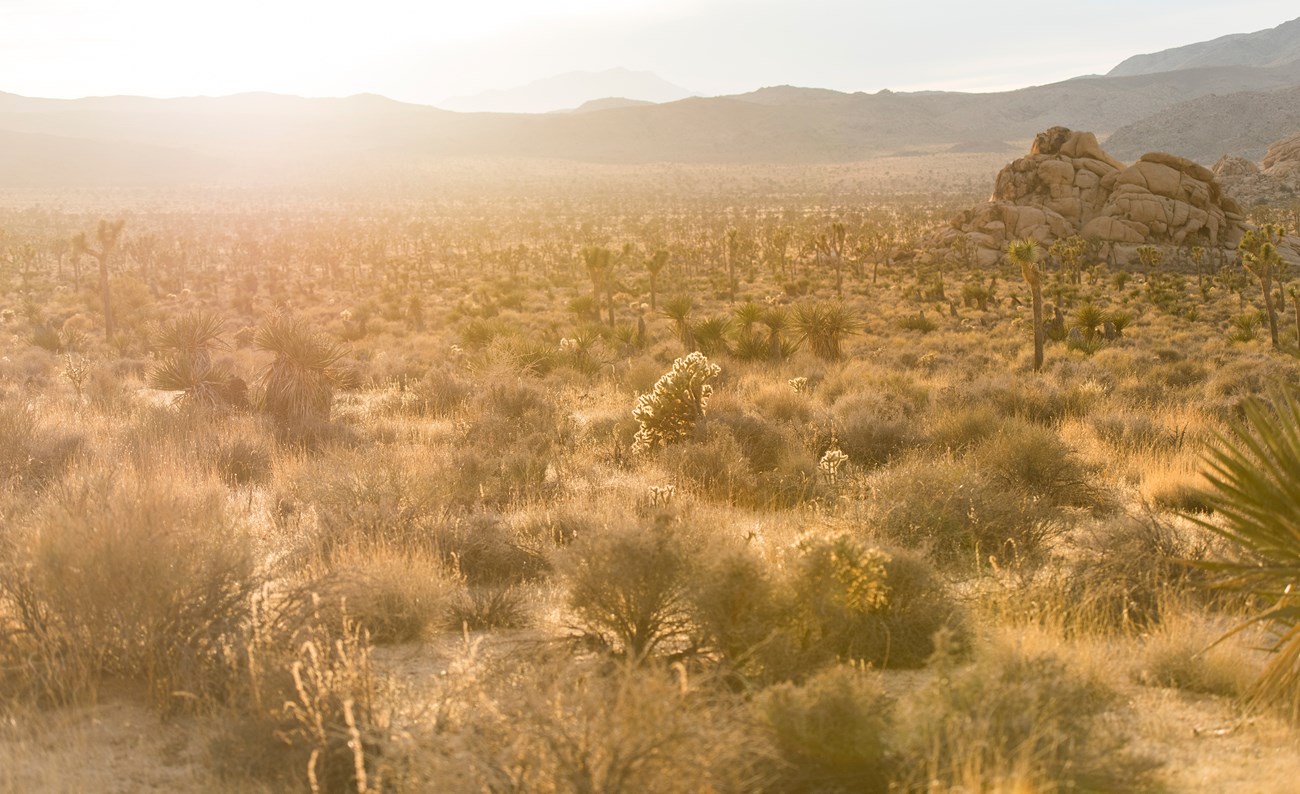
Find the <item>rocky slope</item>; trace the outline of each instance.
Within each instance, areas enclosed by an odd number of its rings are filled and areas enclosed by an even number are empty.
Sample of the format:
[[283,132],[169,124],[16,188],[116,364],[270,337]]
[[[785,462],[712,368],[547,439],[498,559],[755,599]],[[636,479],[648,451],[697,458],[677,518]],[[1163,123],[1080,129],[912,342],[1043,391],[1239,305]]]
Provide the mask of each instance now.
[[1250,91],[1211,95],[1179,103],[1116,130],[1105,142],[1107,150],[1119,157],[1134,158],[1147,150],[1176,151],[1203,164],[1212,164],[1224,155],[1234,155],[1258,162],[1265,154],[1269,143],[1300,128],[1300,85],[1277,91]]
[[1270,29],[1252,33],[1227,35],[1210,41],[1196,43],[1149,54],[1137,55],[1126,59],[1109,72],[1107,76],[1129,76],[1212,66],[1276,66],[1300,60],[1300,17]]
[[1225,191],[1243,205],[1274,204],[1295,201],[1300,192],[1300,131],[1270,145],[1261,163],[1256,163],[1244,158],[1227,155],[1220,159],[1213,168],[1214,175]]

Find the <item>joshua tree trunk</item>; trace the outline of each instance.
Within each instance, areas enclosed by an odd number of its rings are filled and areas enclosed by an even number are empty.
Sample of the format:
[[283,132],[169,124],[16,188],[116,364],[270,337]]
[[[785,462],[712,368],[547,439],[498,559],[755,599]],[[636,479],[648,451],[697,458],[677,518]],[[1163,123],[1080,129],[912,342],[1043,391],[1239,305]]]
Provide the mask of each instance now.
[[1297,335],[1297,344],[1300,345],[1300,290],[1293,287],[1291,293],[1294,316]]
[[1030,284],[1031,289],[1034,339],[1034,368],[1036,372],[1041,371],[1044,363],[1044,350],[1045,340],[1042,293],[1041,288],[1041,280],[1036,277]]
[[1269,323],[1271,340],[1274,348],[1279,348],[1279,337],[1277,309],[1272,290],[1271,267],[1261,275],[1265,304]]
[[114,322],[108,266],[108,257],[106,251],[98,257],[100,289],[102,298],[105,328],[105,341],[111,341],[114,331]]

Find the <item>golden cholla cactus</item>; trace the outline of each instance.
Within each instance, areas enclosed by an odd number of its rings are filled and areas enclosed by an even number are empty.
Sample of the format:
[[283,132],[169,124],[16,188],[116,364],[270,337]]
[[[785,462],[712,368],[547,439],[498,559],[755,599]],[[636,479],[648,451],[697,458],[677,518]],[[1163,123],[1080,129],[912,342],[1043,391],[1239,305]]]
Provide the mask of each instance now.
[[642,425],[634,438],[633,452],[641,453],[688,438],[704,417],[707,404],[713,388],[706,382],[720,374],[720,367],[710,363],[705,355],[697,351],[676,360],[671,370],[659,379],[651,393],[640,396],[632,416]]

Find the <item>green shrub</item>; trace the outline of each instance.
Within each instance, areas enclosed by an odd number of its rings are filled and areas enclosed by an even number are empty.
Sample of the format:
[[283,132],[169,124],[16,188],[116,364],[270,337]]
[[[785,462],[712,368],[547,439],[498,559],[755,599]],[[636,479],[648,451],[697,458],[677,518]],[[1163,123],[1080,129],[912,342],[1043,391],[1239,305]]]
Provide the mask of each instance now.
[[776,790],[791,792],[882,792],[887,791],[892,771],[888,749],[890,705],[877,675],[852,666],[839,665],[820,672],[805,683],[777,685],[763,693],[757,704],[779,761],[774,772]]
[[809,663],[832,659],[863,661],[878,667],[908,668],[922,666],[934,651],[934,636],[941,631],[964,633],[963,614],[931,567],[911,554],[874,549],[843,533],[833,537],[803,541],[791,575],[793,634]]
[[1005,422],[999,431],[976,448],[972,454],[980,469],[994,484],[1009,492],[1021,494],[1039,504],[1076,507],[1095,507],[1100,503],[1101,495],[1093,474],[1084,467],[1070,447],[1062,441],[1055,430],[1020,420]]

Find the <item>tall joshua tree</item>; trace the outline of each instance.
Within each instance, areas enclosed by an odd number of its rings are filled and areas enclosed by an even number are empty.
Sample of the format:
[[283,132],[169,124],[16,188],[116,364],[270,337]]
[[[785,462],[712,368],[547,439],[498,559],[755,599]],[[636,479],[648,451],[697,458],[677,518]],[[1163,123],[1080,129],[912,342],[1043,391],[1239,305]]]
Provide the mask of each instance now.
[[114,322],[109,281],[109,267],[112,256],[116,249],[125,224],[124,220],[115,221],[99,220],[96,236],[99,245],[97,249],[91,247],[84,232],[76,234],[71,241],[74,256],[89,255],[98,261],[100,285],[105,323],[105,341],[111,340],[114,332]]
[[1259,280],[1264,296],[1265,306],[1268,317],[1272,344],[1274,348],[1279,348],[1279,334],[1276,303],[1273,294],[1273,282],[1276,271],[1283,264],[1278,247],[1283,231],[1281,226],[1276,224],[1265,224],[1257,230],[1248,230],[1238,245],[1244,267]]
[[1034,371],[1041,371],[1044,361],[1044,344],[1043,305],[1041,283],[1041,273],[1038,264],[1042,251],[1037,240],[1031,239],[1019,239],[1008,244],[1007,255],[1012,264],[1019,266],[1023,275],[1031,290],[1034,340]]
[[669,255],[667,251],[662,249],[656,251],[651,258],[646,260],[644,264],[649,275],[650,305],[652,311],[657,311],[657,277],[666,265]]
[[[594,305],[598,321],[600,317],[600,309],[603,296],[609,295],[611,291],[610,287],[614,264],[613,253],[610,249],[599,246],[588,246],[583,249],[582,253],[585,265],[592,282]],[[612,326],[612,296],[609,300]]]

